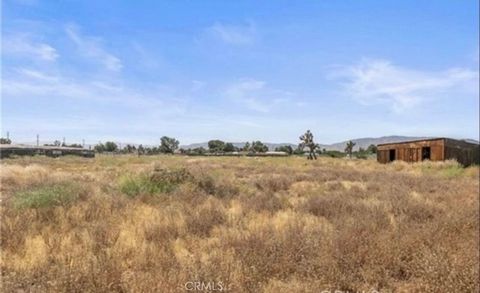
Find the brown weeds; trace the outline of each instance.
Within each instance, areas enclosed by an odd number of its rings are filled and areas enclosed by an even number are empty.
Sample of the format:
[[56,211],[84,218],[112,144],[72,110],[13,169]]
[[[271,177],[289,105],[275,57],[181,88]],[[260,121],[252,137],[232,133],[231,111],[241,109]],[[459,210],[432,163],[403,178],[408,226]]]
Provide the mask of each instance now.
[[381,292],[478,292],[479,242],[479,167],[462,168],[454,162],[380,165],[373,161],[323,158],[311,163],[299,158],[188,158],[171,156],[145,157],[126,156],[112,157],[101,156],[92,160],[76,158],[23,158],[1,161],[1,252],[2,292],[186,292],[186,282],[220,283],[231,292],[319,292],[326,290],[358,291],[375,289]]

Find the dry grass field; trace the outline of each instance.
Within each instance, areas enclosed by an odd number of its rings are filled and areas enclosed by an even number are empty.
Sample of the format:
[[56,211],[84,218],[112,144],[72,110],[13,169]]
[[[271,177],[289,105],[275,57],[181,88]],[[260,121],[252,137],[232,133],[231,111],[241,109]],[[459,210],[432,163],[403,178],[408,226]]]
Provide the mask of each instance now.
[[352,292],[375,289],[379,292],[479,292],[479,167],[461,168],[454,162],[409,164],[398,162],[384,166],[372,160],[354,160],[323,158],[313,162],[300,158],[250,158],[158,156],[148,157],[122,156],[100,156],[94,159],[67,157],[55,159],[42,157],[9,159],[1,162],[1,292],[187,292],[187,282],[203,282],[203,291],[256,292],[319,292],[326,290]]

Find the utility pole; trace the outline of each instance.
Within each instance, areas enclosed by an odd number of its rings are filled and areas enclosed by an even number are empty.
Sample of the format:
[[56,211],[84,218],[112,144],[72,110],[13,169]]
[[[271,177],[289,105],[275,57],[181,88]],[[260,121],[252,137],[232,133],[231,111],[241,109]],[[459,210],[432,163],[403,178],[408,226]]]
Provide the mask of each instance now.
[[66,146],[65,141],[65,137],[63,137],[63,142],[62,146]]
[[36,142],[38,148],[39,145],[39,134],[37,134],[36,137]]
[[82,148],[85,148],[85,141],[86,140],[82,139]]
[[9,138],[9,131],[7,131],[7,141]]

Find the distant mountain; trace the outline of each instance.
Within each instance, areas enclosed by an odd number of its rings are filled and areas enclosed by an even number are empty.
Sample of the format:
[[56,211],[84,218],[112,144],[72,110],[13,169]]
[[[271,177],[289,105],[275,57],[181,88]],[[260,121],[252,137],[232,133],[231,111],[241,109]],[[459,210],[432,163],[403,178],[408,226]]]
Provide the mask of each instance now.
[[462,140],[470,143],[479,144],[480,144],[480,142],[476,140],[472,139],[464,139]]
[[[362,138],[352,139],[353,142],[356,143],[354,150],[358,150],[360,147],[366,149],[369,145],[373,144],[375,145],[387,143],[393,143],[414,140],[428,139],[433,137],[423,137],[401,136],[382,136],[384,137],[372,138]],[[340,142],[331,144],[319,144],[321,149],[343,151],[348,140]],[[268,146],[270,150],[274,150],[275,148],[280,146],[289,145],[295,148],[299,145],[298,144],[286,143],[263,143]],[[203,147],[208,150],[208,143],[206,142],[179,146],[182,148],[187,149],[191,149],[199,147]],[[245,142],[236,142],[232,144],[237,147],[243,147],[245,144]],[[479,144],[478,140],[470,139],[462,139],[467,142]]]
[[[399,136],[383,136],[385,137],[371,138],[360,138],[351,140],[355,143],[354,150],[358,150],[360,148],[367,149],[371,144],[375,145],[387,143],[394,143],[414,140],[418,140],[431,138],[433,137],[421,137]],[[328,150],[344,151],[346,143],[350,140],[344,141],[338,143],[323,145],[319,145],[322,149],[324,148]]]
[[[400,136],[382,136],[384,137],[372,138],[364,138],[352,139],[353,142],[356,143],[354,150],[358,150],[360,147],[364,149],[368,148],[372,144],[376,145],[380,144],[391,143],[395,143],[414,140],[431,139],[436,137],[422,137]],[[320,144],[321,149],[326,148],[324,149],[331,150],[344,151],[347,141],[337,143],[324,145]],[[479,144],[479,142],[473,139],[461,139],[467,142]]]

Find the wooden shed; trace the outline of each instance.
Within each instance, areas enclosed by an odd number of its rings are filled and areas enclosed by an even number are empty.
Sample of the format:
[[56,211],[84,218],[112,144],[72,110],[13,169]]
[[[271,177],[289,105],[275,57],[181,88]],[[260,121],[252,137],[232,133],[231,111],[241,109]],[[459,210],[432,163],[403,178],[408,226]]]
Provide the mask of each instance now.
[[424,160],[439,161],[450,159],[454,159],[464,166],[468,166],[474,164],[480,164],[480,145],[464,141],[447,138],[433,138],[431,139],[427,139],[394,143],[380,144],[377,147],[377,161],[381,163],[387,163],[396,160],[400,160],[408,162],[419,162]]

